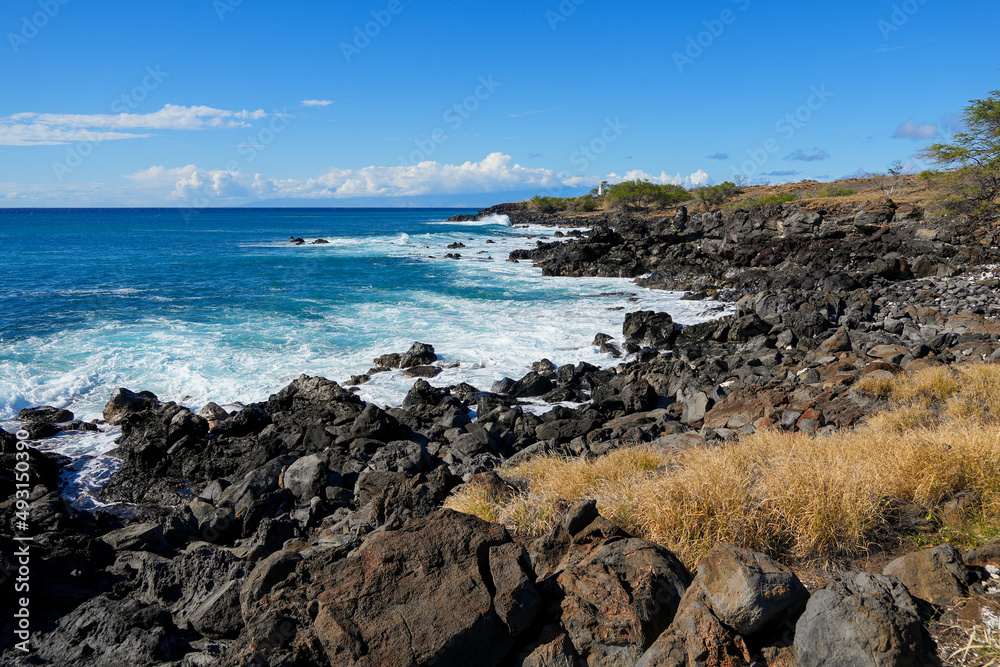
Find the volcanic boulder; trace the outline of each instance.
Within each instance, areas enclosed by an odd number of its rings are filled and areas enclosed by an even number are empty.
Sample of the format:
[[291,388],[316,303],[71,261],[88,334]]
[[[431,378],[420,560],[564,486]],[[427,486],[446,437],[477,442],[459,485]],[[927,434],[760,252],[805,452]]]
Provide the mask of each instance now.
[[928,665],[927,656],[935,655],[935,648],[922,623],[915,601],[899,581],[883,575],[868,573],[847,573],[812,595],[803,614],[796,624],[794,645],[802,667],[856,664],[901,665]]
[[677,337],[677,331],[671,316],[667,313],[658,313],[651,311],[638,311],[627,314],[623,326],[623,335],[628,339],[632,339],[640,345],[649,346],[658,349],[670,349]]
[[531,624],[539,610],[539,599],[526,558],[503,527],[466,515],[444,510],[410,523],[398,531],[381,533],[366,543],[356,555],[334,563],[324,571],[314,573],[312,590],[319,591],[313,628],[331,664],[386,666],[419,664],[492,666],[500,663],[520,633]]

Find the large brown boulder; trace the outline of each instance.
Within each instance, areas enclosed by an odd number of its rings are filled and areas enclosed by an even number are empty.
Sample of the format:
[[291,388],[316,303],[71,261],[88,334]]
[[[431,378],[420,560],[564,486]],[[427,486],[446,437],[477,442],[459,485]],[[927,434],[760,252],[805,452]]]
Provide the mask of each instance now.
[[908,554],[893,561],[885,567],[883,573],[899,580],[913,596],[940,606],[946,606],[956,599],[968,594],[970,585],[975,579],[966,565],[961,554],[953,545],[947,544]]
[[125,388],[119,388],[113,392],[103,411],[103,416],[109,425],[117,425],[124,419],[126,415],[144,411],[153,407],[156,401],[148,397],[148,393],[144,396]]
[[852,343],[850,337],[846,328],[841,327],[831,336],[822,342],[819,347],[819,352],[826,354],[834,354],[844,351],[850,351],[852,348]]
[[638,663],[637,667],[695,666],[722,667],[752,664],[751,652],[748,646],[768,643],[753,635],[780,635],[806,604],[809,594],[793,572],[764,555],[721,543],[699,562],[696,576],[681,602],[674,621],[666,632],[660,635]]
[[752,663],[751,653],[743,637],[724,625],[709,606],[708,597],[700,586],[692,586],[687,591],[677,611],[677,615],[669,630],[663,633],[635,664],[635,667],[749,667]]
[[381,666],[422,664],[449,665],[498,665],[520,635],[533,622],[539,610],[540,601],[523,547],[516,547],[504,527],[447,509],[410,523],[398,531],[381,533],[367,542],[356,554],[314,574],[309,594],[317,600],[313,629],[331,665]]
[[695,582],[704,589],[711,608],[723,623],[745,636],[752,635],[783,624],[787,619],[803,609],[808,599],[808,592],[793,572],[765,555],[720,543],[698,563]]
[[555,618],[546,619],[562,626],[580,659],[588,666],[632,665],[670,624],[690,580],[690,575],[679,560],[667,549],[652,542],[631,537],[599,515],[593,501],[584,501],[571,509],[556,527],[532,546],[532,558],[541,588]]

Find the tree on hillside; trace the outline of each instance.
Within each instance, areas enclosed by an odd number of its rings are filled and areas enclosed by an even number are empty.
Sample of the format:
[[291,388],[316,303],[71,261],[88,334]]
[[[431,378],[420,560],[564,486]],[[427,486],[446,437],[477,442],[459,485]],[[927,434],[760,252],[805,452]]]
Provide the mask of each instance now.
[[956,169],[950,176],[953,196],[945,203],[955,212],[982,212],[995,208],[997,198],[1000,194],[1000,90],[990,91],[990,97],[974,100],[964,109],[962,117],[966,131],[954,135],[951,142],[933,144],[922,152],[921,156],[940,166]]
[[683,187],[671,184],[658,185],[647,180],[634,180],[615,184],[608,189],[607,200],[612,206],[619,206],[629,209],[646,209],[652,206],[663,207],[686,201],[690,198],[690,193]]
[[550,214],[566,209],[566,201],[565,199],[548,196],[537,195],[531,199],[531,203],[543,213]]
[[706,211],[711,208],[721,206],[734,197],[743,193],[744,190],[731,181],[727,181],[720,184],[711,186],[703,186],[695,189],[693,192]]
[[891,164],[886,172],[881,172],[869,173],[868,177],[873,180],[875,188],[890,198],[901,179],[906,173],[906,169],[901,160],[896,160]]

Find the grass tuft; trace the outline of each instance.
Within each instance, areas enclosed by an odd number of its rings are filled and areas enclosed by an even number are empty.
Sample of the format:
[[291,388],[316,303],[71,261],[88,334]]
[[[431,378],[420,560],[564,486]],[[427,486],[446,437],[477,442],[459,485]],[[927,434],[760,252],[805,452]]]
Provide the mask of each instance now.
[[893,379],[874,376],[868,376],[860,380],[853,385],[856,392],[862,395],[877,399],[888,399],[891,395],[894,385]]
[[722,446],[667,451],[644,445],[624,447],[598,458],[542,457],[498,472],[521,491],[498,497],[466,484],[446,506],[503,523],[519,534],[531,536],[549,530],[566,504],[593,497],[603,515],[629,532],[662,543],[691,565],[722,540],[785,560],[861,556],[893,530],[892,506],[900,500],[919,504],[934,512],[961,493],[975,498],[968,514],[976,517],[978,533],[995,534],[1000,528],[1000,405],[1000,365],[963,366],[954,371],[937,368],[893,379],[888,387],[872,382],[865,390],[889,397],[892,407],[872,416],[861,429],[820,437],[763,430]]

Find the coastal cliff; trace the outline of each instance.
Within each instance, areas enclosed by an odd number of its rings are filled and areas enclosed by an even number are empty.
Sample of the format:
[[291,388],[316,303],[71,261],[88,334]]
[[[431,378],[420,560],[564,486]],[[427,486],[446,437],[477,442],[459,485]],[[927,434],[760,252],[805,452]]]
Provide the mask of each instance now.
[[[534,262],[546,276],[623,276],[647,287],[684,291],[689,299],[735,303],[735,313],[700,325],[678,328],[667,313],[632,312],[620,332],[595,332],[594,344],[622,362],[611,368],[540,361],[522,378],[498,378],[493,387],[437,386],[418,378],[401,406],[385,409],[361,401],[345,382],[303,375],[272,397],[231,414],[212,404],[196,412],[146,393],[121,389],[109,400],[104,419],[122,428],[116,453],[124,465],[103,491],[104,499],[127,505],[92,512],[73,509],[59,497],[59,468],[68,464],[30,446],[73,416],[27,411],[22,439],[0,432],[7,472],[26,459],[33,474],[25,505],[32,518],[33,600],[39,600],[30,658],[18,651],[15,621],[0,630],[2,665],[55,664],[94,665],[688,665],[941,664],[948,635],[937,626],[945,614],[956,623],[996,607],[999,545],[984,538],[964,551],[944,542],[949,530],[997,514],[991,498],[970,479],[957,474],[924,498],[915,492],[879,498],[879,515],[850,542],[842,536],[812,546],[791,525],[792,512],[755,495],[761,471],[748,464],[736,495],[767,509],[771,530],[758,544],[748,541],[747,530],[711,533],[708,520],[688,538],[610,513],[607,489],[584,489],[579,499],[564,492],[529,521],[514,518],[517,506],[531,512],[532,479],[509,471],[533,461],[597,461],[636,450],[654,457],[642,475],[668,474],[704,452],[714,454],[767,435],[829,448],[841,434],[864,431],[874,413],[895,414],[906,379],[934,373],[956,385],[954,391],[913,411],[898,438],[963,418],[968,438],[996,430],[995,397],[985,389],[956,404],[974,361],[990,370],[1000,358],[1000,225],[995,217],[951,218],[930,214],[922,203],[874,196],[853,201],[809,200],[706,211],[543,213],[529,203],[503,204],[477,214],[554,227],[553,238],[511,255],[510,261]],[[371,373],[404,368],[417,377],[433,374],[433,345],[419,343],[375,360]],[[5,518],[19,510],[14,476],[4,477]],[[10,520],[0,535],[5,555],[16,552]],[[526,398],[553,404],[543,415],[523,409]]]

